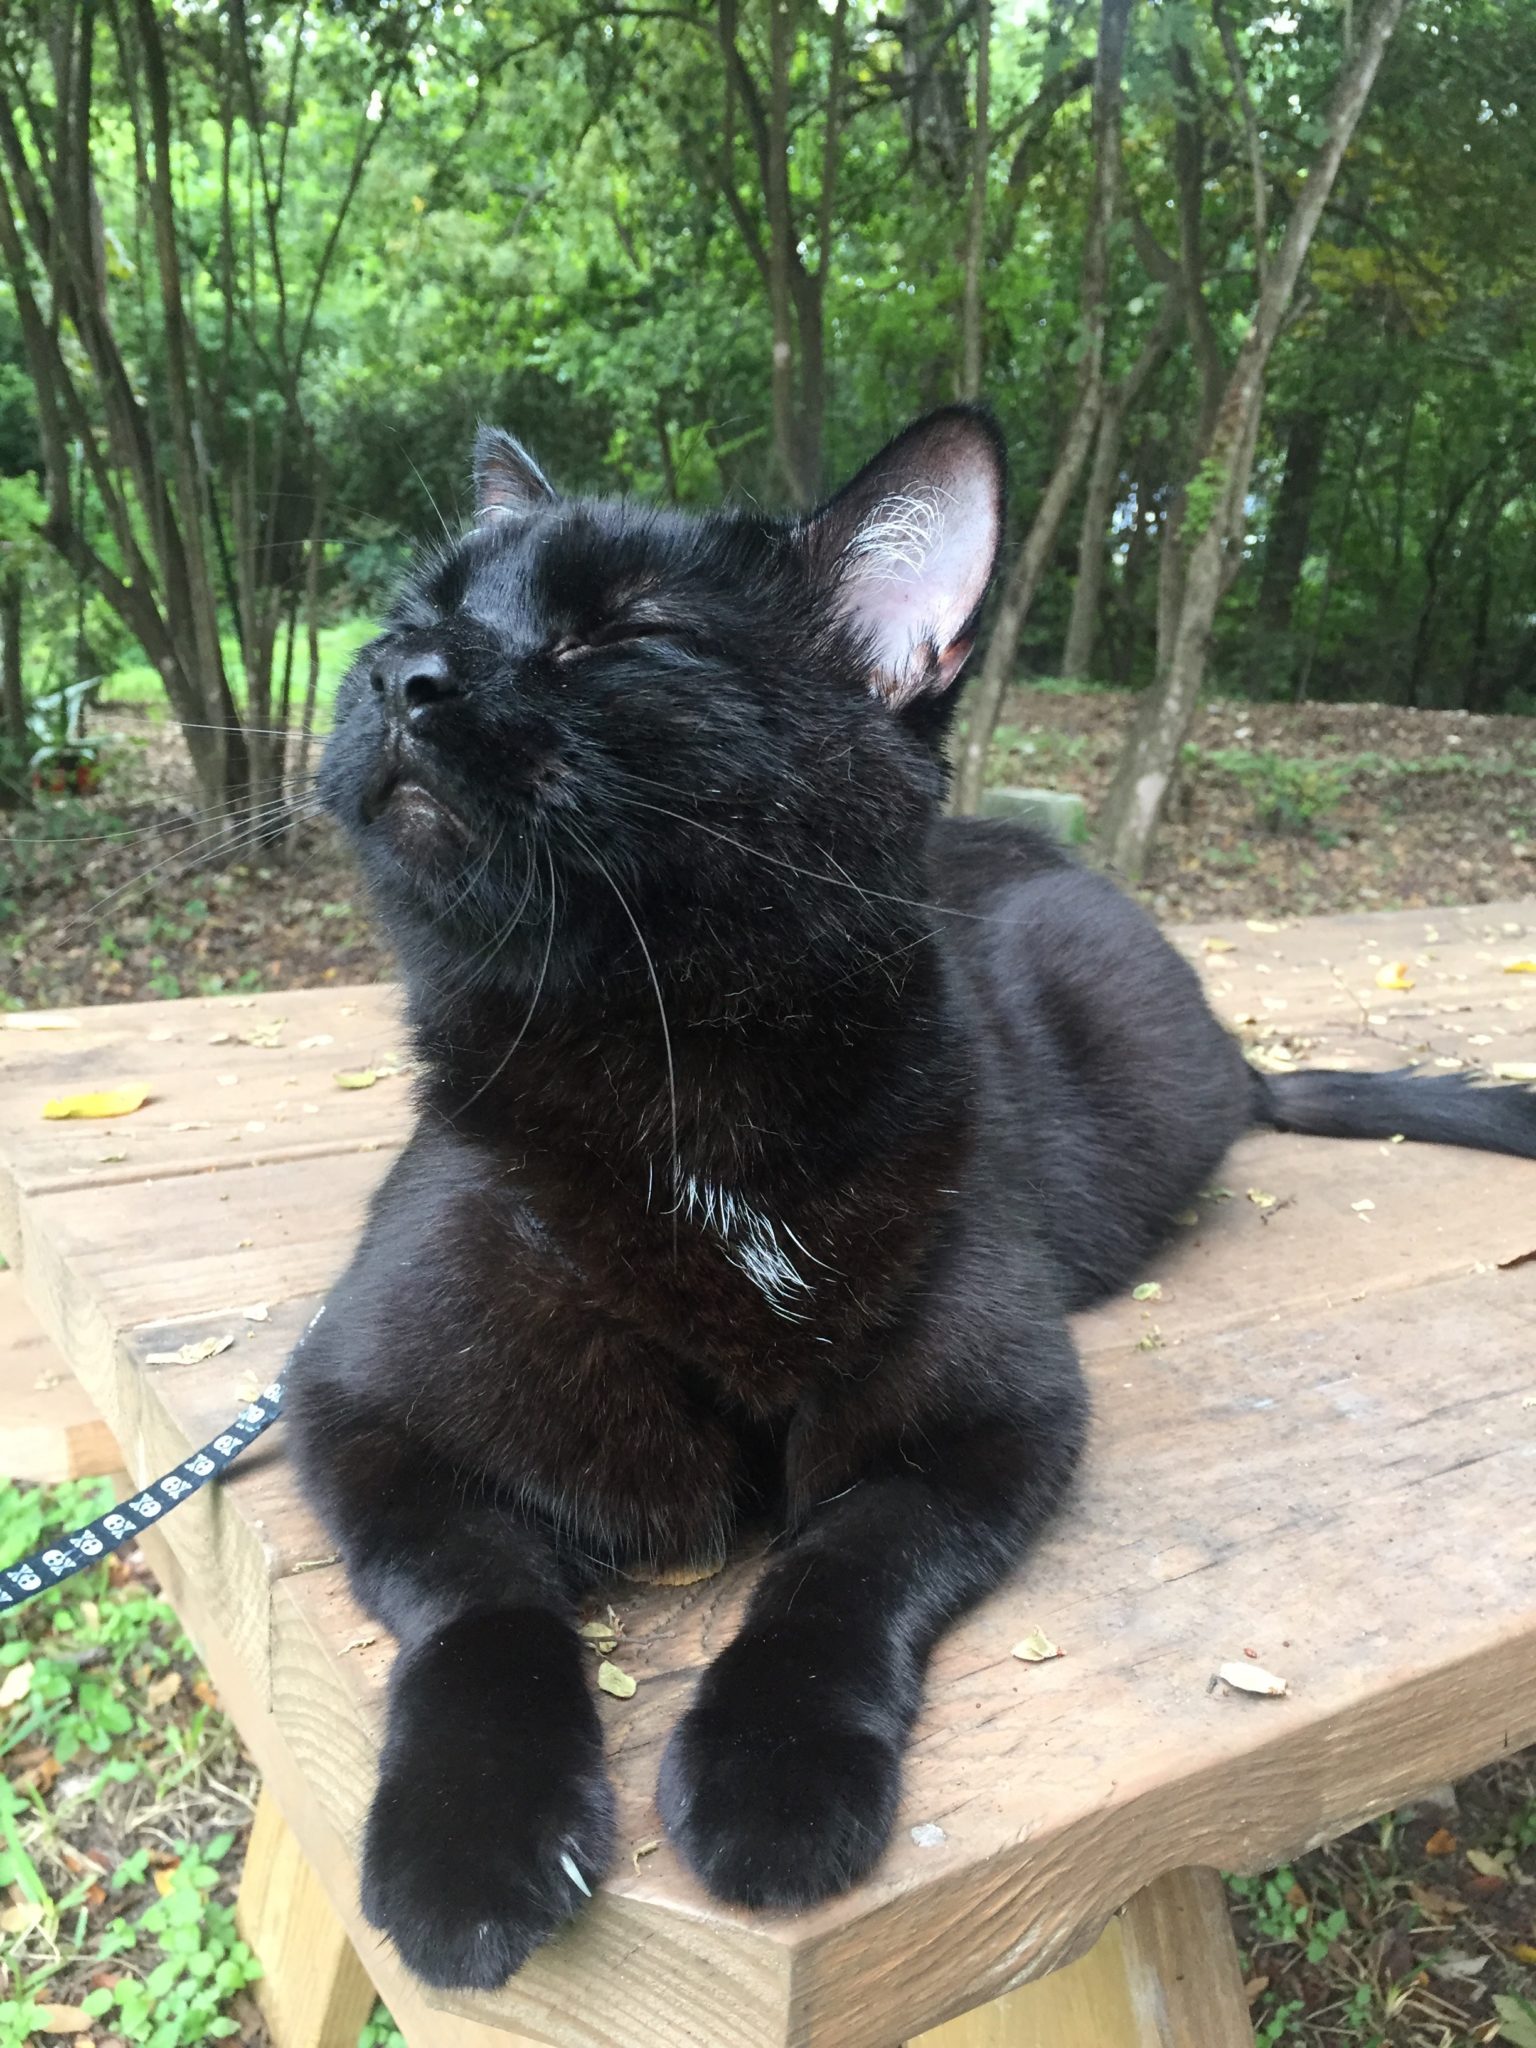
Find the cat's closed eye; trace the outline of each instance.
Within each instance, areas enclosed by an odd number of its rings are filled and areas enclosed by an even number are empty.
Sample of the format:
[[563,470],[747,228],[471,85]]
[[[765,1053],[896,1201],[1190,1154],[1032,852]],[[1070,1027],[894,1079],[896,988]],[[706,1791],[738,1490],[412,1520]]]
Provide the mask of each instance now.
[[563,635],[552,644],[550,651],[555,660],[563,664],[579,660],[582,656],[648,638],[680,637],[680,628],[665,620],[613,620],[581,632]]

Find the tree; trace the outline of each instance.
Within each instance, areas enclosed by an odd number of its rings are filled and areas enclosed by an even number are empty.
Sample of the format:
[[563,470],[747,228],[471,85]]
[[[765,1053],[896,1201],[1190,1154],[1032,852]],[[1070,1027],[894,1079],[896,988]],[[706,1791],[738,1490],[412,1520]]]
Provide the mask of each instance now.
[[[1139,878],[1199,702],[1211,629],[1224,589],[1241,566],[1248,490],[1262,411],[1267,367],[1344,155],[1351,140],[1406,0],[1377,0],[1354,53],[1343,65],[1323,123],[1323,134],[1272,262],[1266,256],[1267,182],[1243,72],[1220,0],[1212,2],[1252,150],[1256,303],[1230,370],[1222,377],[1211,357],[1217,345],[1200,274],[1198,218],[1189,203],[1199,161],[1180,179],[1181,273],[1186,311],[1205,386],[1195,467],[1176,521],[1164,535],[1165,601],[1160,618],[1157,676],[1138,716],[1097,825],[1099,852],[1123,875]],[[1186,115],[1179,127],[1186,138],[1193,125]],[[1186,139],[1180,149],[1192,153],[1197,145]]]

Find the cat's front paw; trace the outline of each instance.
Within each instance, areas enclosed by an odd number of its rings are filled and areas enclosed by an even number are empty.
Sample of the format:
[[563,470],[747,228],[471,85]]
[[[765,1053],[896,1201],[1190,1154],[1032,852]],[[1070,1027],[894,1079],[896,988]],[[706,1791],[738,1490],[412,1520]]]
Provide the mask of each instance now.
[[413,1653],[394,1682],[388,1741],[365,1835],[361,1897],[366,1918],[390,1937],[406,1966],[425,1983],[447,1989],[495,1989],[582,1907],[610,1865],[615,1836],[612,1794],[603,1767],[600,1725],[577,1662],[558,1647],[550,1668],[537,1641],[523,1645],[518,1673],[502,1670],[499,1655],[474,1656],[475,1642],[458,1633],[487,1626],[461,1623],[443,1641]]
[[869,1872],[885,1847],[901,1790],[901,1742],[872,1723],[856,1704],[829,1700],[814,1714],[796,1708],[779,1720],[758,1700],[733,1699],[731,1687],[711,1688],[706,1680],[705,1697],[686,1714],[670,1738],[657,1793],[666,1828],[691,1869],[717,1899],[753,1908],[804,1908],[846,1890]]

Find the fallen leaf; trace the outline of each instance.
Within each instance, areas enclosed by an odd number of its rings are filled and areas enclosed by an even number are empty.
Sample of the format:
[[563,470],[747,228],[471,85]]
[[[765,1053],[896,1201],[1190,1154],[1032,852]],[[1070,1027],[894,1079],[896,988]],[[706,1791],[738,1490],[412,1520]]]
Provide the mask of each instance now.
[[1468,1980],[1477,1977],[1486,1967],[1490,1959],[1487,1953],[1477,1956],[1462,1953],[1450,1952],[1431,1961],[1428,1966],[1435,1975],[1460,1980]]
[[1176,1213],[1173,1219],[1176,1225],[1184,1227],[1194,1227],[1198,1225],[1201,1219],[1197,1209],[1190,1208]]
[[1507,974],[1529,974],[1536,975],[1536,959],[1518,959],[1504,963],[1503,972]]
[[41,1115],[48,1120],[83,1119],[103,1119],[127,1115],[143,1107],[149,1098],[147,1090],[136,1086],[125,1086],[119,1088],[53,1098],[45,1104]]
[[174,1872],[179,1866],[179,1859],[175,1859],[166,1867],[154,1869],[151,1874],[156,1891],[162,1897],[168,1896],[174,1887]]
[[648,1838],[636,1844],[633,1853],[633,1865],[638,1870],[641,1860],[658,1851],[663,1845],[663,1838]]
[[1525,1942],[1517,1942],[1512,1946],[1510,1953],[1513,1958],[1529,1967],[1536,1967],[1536,1945]]
[[1412,1884],[1408,1887],[1410,1896],[1419,1909],[1435,1920],[1463,1917],[1470,1909],[1465,1901],[1451,1894],[1429,1887]]
[[1138,1284],[1132,1291],[1132,1299],[1137,1302],[1156,1301],[1163,1299],[1163,1290],[1161,1284],[1155,1281],[1148,1281]]
[[14,1936],[25,1935],[40,1923],[44,1916],[44,1908],[39,1902],[24,1900],[0,1910],[0,1932]]
[[23,1031],[43,1031],[79,1028],[79,1020],[73,1016],[60,1011],[19,1011],[0,1014],[0,1023],[9,1029]]
[[298,1041],[297,1050],[307,1050],[320,1049],[334,1043],[333,1035],[328,1033],[316,1033]]
[[1496,1856],[1474,1847],[1466,1851],[1466,1861],[1480,1875],[1502,1881],[1507,1880],[1509,1874],[1507,1857]]
[[1064,1655],[1059,1646],[1037,1627],[1012,1647],[1011,1655],[1021,1661],[1036,1663],[1054,1660]]
[[1489,1070],[1494,1077],[1504,1080],[1522,1082],[1536,1082],[1536,1062],[1499,1062],[1492,1064]]
[[1267,1210],[1275,1207],[1278,1201],[1278,1197],[1257,1188],[1248,1188],[1246,1192],[1247,1198],[1252,1204],[1261,1210]]
[[718,1575],[724,1568],[726,1560],[723,1555],[715,1559],[693,1564],[686,1564],[654,1572],[632,1571],[627,1575],[640,1583],[663,1588],[682,1588],[706,1581]]
[[1352,1210],[1357,1213],[1364,1213],[1374,1211],[1375,1207],[1374,1201],[1368,1198],[1363,1198],[1350,1204]]
[[1217,1677],[1230,1687],[1246,1693],[1271,1697],[1279,1697],[1288,1694],[1288,1682],[1257,1664],[1232,1661],[1218,1666]]
[[146,1687],[145,1697],[151,1708],[158,1709],[164,1706],[180,1692],[183,1682],[181,1672],[172,1669]]
[[633,1696],[637,1688],[637,1682],[632,1676],[605,1658],[598,1668],[597,1682],[600,1689],[618,1699],[628,1699]]
[[37,2004],[31,2008],[33,2033],[73,2035],[87,2033],[94,2024],[92,2016],[79,2008],[58,2004]]
[[1204,950],[1211,953],[1224,954],[1236,950],[1235,942],[1227,939],[1215,936],[1207,936],[1203,941]]
[[373,1634],[366,1634],[356,1636],[343,1645],[340,1655],[374,1646],[377,1641],[377,1636]]
[[1245,919],[1246,928],[1250,931],[1263,934],[1274,934],[1279,932],[1280,927],[1270,922],[1255,918]]
[[1442,1826],[1434,1831],[1425,1843],[1425,1854],[1431,1857],[1446,1857],[1454,1854],[1459,1846],[1457,1836]]
[[1408,962],[1396,961],[1385,964],[1378,969],[1374,977],[1375,985],[1380,989],[1394,991],[1408,991],[1414,987],[1415,983],[1408,970]]
[[34,1674],[35,1666],[31,1660],[25,1660],[12,1666],[0,1684],[0,1708],[8,1709],[23,1702],[28,1697]]
[[1501,2023],[1499,2031],[1500,2037],[1512,2044],[1512,2048],[1536,2048],[1536,2019],[1525,2001],[1502,1994],[1495,1994],[1492,2001]]
[[269,1305],[263,1302],[249,1305],[243,1308],[241,1312],[246,1319],[253,1322],[263,1323],[269,1320],[270,1312]]
[[599,1620],[592,1620],[580,1625],[577,1632],[581,1640],[604,1657],[618,1646],[619,1632],[609,1624]]
[[347,1071],[338,1071],[333,1074],[335,1085],[345,1090],[356,1090],[370,1088],[375,1085],[380,1077],[372,1067],[359,1070]]
[[226,1044],[232,1042],[234,1034],[227,1030],[221,1029],[210,1034],[207,1043],[214,1045]]
[[158,1366],[169,1365],[184,1366],[198,1364],[221,1354],[233,1346],[234,1339],[231,1334],[190,1341],[173,1351],[151,1353],[146,1355],[145,1364]]
[[1271,1980],[1268,1975],[1258,1975],[1248,1980],[1244,1985],[1244,1997],[1251,2006],[1269,1987]]
[[286,1020],[279,1019],[270,1022],[253,1024],[248,1030],[240,1034],[241,1042],[261,1049],[276,1049],[282,1046],[281,1034]]

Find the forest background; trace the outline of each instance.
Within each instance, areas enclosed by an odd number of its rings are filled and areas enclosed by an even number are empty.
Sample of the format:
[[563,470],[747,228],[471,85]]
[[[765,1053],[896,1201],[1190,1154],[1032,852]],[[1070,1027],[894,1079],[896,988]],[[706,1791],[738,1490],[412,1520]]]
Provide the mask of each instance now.
[[681,502],[807,506],[922,406],[980,394],[1003,422],[1015,481],[1007,572],[958,755],[958,802],[978,805],[1005,688],[1029,673],[1112,683],[1139,692],[1137,714],[1098,812],[1102,852],[1138,877],[1186,752],[1201,693],[1522,714],[1536,710],[1536,153],[1534,0],[1292,0],[889,0],[698,0],[602,7],[568,0],[249,6],[246,0],[19,0],[0,27],[0,638],[5,686],[0,781],[12,798],[78,783],[82,699],[151,690],[180,726],[203,808],[282,835],[337,673],[416,544],[463,515],[468,437],[482,416],[522,432],[561,485]]

